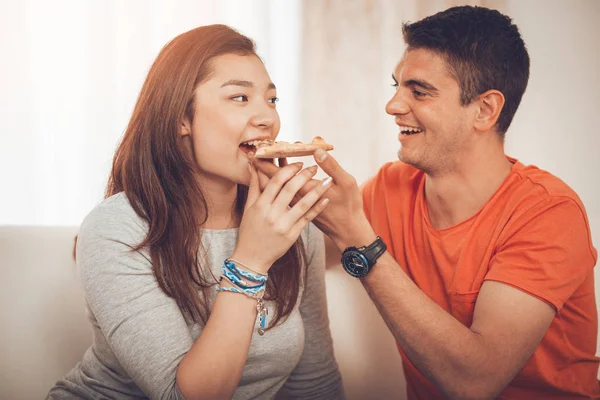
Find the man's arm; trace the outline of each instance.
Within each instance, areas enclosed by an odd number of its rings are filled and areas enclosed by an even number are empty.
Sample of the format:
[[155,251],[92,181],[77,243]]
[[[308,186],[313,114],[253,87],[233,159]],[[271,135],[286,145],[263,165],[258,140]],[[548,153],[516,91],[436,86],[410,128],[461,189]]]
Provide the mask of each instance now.
[[[494,399],[523,367],[543,338],[556,314],[554,308],[542,300],[506,284],[490,281],[484,282],[477,298],[472,325],[467,327],[443,309],[420,290],[387,251],[378,260],[375,266],[366,277],[361,280],[394,337],[409,359],[442,392],[451,399]],[[361,232],[348,228],[339,232],[334,242],[338,250],[342,251],[349,246],[362,246],[373,242],[376,236],[372,229],[364,228]],[[360,226],[365,226],[358,217],[350,219]],[[361,218],[367,219],[363,212]]]
[[[385,253],[367,277],[362,282],[398,343],[414,364],[449,398],[494,398],[524,366],[544,336],[555,314],[554,308],[535,297],[505,284],[494,282],[485,282],[478,296],[472,325],[469,329],[426,296],[404,272],[389,253]],[[363,211],[360,193],[355,180],[341,168],[331,156],[319,160],[316,153],[317,163],[335,180],[327,195],[330,199],[328,207],[315,222],[332,240],[340,251],[349,246],[362,246],[373,242],[376,236]],[[261,169],[268,177],[278,168],[264,163]]]
[[555,314],[554,309],[546,303],[513,287],[501,283],[488,281],[484,283],[477,298],[473,322],[469,329],[425,295],[404,272],[388,252],[378,260],[377,264],[362,282],[400,346],[416,367],[449,398],[472,399],[482,399],[495,398],[523,367],[543,338]]

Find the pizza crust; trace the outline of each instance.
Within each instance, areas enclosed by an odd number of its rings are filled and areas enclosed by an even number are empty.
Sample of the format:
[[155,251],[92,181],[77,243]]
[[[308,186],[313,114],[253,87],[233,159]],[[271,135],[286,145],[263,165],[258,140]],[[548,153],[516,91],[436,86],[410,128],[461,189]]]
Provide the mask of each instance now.
[[295,157],[312,155],[318,149],[329,151],[334,149],[333,145],[326,143],[324,139],[318,136],[313,138],[312,143],[308,144],[300,142],[291,143],[282,141],[283,142],[273,142],[272,144],[258,145],[255,154],[255,158],[278,158]]

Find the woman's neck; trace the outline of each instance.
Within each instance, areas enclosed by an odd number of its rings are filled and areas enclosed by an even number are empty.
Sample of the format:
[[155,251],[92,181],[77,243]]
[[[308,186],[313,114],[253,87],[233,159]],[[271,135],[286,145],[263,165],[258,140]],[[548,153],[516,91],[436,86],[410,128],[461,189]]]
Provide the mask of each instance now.
[[203,227],[204,229],[221,230],[235,228],[239,227],[241,219],[241,214],[237,212],[236,207],[238,191],[237,184],[230,182],[225,183],[221,182],[212,182],[202,181],[202,189],[206,200],[208,212],[208,217]]

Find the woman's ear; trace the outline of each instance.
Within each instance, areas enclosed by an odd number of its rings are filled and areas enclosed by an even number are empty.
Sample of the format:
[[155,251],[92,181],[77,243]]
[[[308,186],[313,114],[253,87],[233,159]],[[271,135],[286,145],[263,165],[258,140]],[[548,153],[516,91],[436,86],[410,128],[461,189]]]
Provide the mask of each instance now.
[[188,119],[187,118],[183,120],[180,127],[180,135],[183,137],[187,136],[191,136],[192,128],[191,130],[191,125]]
[[474,128],[478,131],[485,132],[491,130],[496,124],[503,107],[505,100],[503,94],[497,90],[489,90],[480,95],[479,100],[479,112],[474,123]]

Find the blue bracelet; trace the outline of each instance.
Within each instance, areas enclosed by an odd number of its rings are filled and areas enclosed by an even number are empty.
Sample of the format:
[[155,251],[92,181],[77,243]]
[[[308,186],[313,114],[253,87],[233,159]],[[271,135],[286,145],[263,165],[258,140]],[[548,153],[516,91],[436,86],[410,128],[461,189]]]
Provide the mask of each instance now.
[[253,297],[262,291],[264,291],[267,285],[264,283],[254,286],[250,286],[246,285],[246,282],[242,280],[237,276],[233,274],[225,268],[223,268],[223,276],[229,280],[237,289],[241,290],[242,293],[247,294]]
[[243,277],[251,280],[258,283],[263,283],[267,281],[268,277],[267,275],[262,275],[254,274],[250,272],[237,268],[234,262],[229,259],[224,260],[224,265],[232,272]]
[[[249,282],[241,278],[236,274],[230,270],[223,264],[222,269],[223,275],[227,277],[233,284],[243,289],[255,289],[260,288],[265,286],[265,283],[260,283],[257,285],[250,285]],[[255,283],[254,281],[250,283]]]

